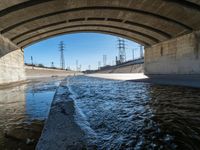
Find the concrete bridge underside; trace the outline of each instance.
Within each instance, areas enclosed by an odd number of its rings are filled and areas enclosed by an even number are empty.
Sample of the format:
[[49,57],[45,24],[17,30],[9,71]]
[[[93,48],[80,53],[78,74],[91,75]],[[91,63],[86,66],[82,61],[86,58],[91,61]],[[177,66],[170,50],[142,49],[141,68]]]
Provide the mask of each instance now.
[[[17,68],[13,69],[15,65],[6,61],[14,59],[15,63],[24,61],[19,53],[23,53],[23,48],[41,40],[54,36],[67,33],[82,32],[101,32],[116,35],[130,39],[145,46],[145,70],[147,74],[200,74],[200,62],[199,58],[200,54],[200,36],[199,32],[200,26],[200,0],[17,0],[13,1],[9,0],[0,2],[0,69],[1,67],[0,83],[7,77],[6,72],[12,73],[8,76],[15,76],[12,81],[21,79],[22,77],[18,74],[16,75],[12,72],[16,72]],[[11,54],[15,51],[18,50],[18,55]],[[18,69],[24,66],[18,65]]]

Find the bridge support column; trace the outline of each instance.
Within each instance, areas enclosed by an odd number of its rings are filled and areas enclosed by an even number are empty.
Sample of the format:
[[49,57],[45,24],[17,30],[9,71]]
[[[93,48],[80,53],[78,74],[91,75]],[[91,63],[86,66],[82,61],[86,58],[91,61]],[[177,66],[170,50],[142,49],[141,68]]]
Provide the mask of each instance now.
[[188,74],[186,75],[195,74],[200,74],[200,32],[198,31],[182,36],[178,37],[174,39],[157,44],[147,48],[145,48],[145,64],[144,71],[145,69],[145,74]]
[[24,64],[24,54],[23,50],[18,47],[7,39],[2,36],[0,36],[0,84],[4,84],[8,83],[21,81],[26,79],[25,75]]

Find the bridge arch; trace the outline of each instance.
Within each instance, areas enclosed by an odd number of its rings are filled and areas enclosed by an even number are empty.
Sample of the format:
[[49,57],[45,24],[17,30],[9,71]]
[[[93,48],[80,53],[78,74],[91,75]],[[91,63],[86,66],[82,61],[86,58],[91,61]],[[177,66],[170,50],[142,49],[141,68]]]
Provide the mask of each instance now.
[[102,32],[122,36],[137,42],[147,47],[151,46],[156,44],[194,31],[200,29],[200,2],[192,0],[184,0],[180,1],[176,0],[115,0],[111,1],[103,0],[75,0],[77,1],[69,0],[20,0],[20,1],[0,3],[0,32],[3,37],[7,38],[16,45],[22,48],[37,41],[56,35],[67,33],[87,31]]

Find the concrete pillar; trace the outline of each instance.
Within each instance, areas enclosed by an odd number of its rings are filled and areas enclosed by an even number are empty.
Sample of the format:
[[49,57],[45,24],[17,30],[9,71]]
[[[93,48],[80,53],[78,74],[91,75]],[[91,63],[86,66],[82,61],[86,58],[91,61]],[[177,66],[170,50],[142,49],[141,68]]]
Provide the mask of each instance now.
[[16,50],[7,54],[2,57],[0,57],[0,84],[2,84],[14,82],[21,81],[26,79],[25,75],[24,64],[24,54],[22,50],[21,49],[17,49],[19,50]]
[[25,75],[24,64],[24,54],[23,50],[18,47],[7,39],[0,35],[0,84],[4,84],[14,82],[21,81],[26,79]]
[[198,31],[197,31],[192,33],[178,37],[179,38],[172,39],[168,41],[162,42],[160,43],[147,48],[145,48],[145,74],[196,74],[200,74],[200,32]]

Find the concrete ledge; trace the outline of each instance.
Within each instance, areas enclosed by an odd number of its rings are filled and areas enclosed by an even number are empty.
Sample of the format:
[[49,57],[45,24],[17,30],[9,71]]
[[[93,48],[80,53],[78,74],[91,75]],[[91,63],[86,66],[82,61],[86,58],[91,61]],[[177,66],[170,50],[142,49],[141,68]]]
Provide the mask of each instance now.
[[74,117],[75,113],[75,109],[73,100],[69,98],[69,91],[66,85],[67,81],[63,81],[60,86],[57,90],[53,100],[50,112],[47,120],[46,121],[42,134],[36,148],[36,150],[56,150],[77,149],[83,149],[84,147],[84,142],[85,144],[84,138],[85,134],[84,133],[81,129],[75,122]]

